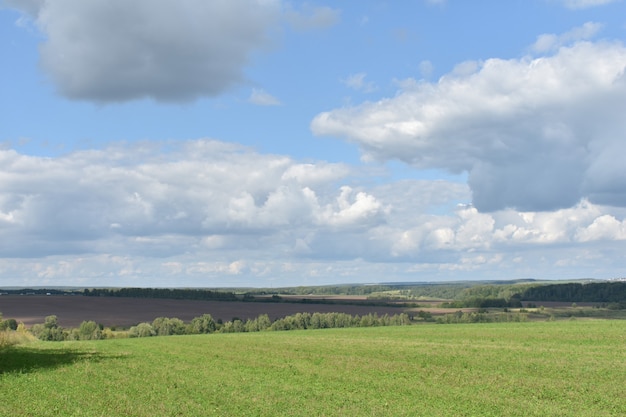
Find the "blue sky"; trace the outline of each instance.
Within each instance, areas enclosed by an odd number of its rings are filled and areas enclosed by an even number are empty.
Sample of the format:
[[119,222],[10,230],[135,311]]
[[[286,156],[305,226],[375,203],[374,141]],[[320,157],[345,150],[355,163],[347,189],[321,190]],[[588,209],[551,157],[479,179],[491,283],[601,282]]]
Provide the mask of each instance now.
[[273,286],[363,282],[533,278],[546,279],[623,277],[626,263],[626,170],[623,163],[626,99],[626,3],[620,0],[412,1],[291,2],[275,0],[185,1],[57,0],[0,0],[0,273],[1,285],[158,286]]

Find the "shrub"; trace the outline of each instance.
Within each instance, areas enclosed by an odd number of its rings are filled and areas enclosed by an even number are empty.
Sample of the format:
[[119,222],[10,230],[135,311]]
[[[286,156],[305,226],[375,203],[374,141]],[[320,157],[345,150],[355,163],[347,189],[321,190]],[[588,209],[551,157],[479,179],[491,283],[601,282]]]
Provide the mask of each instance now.
[[179,335],[186,333],[186,327],[182,320],[175,318],[159,317],[154,320],[152,324],[152,328],[156,335],[160,336]]
[[17,330],[18,322],[14,319],[8,319],[3,321],[0,316],[0,331],[3,330]]
[[69,333],[64,329],[58,325],[57,316],[52,315],[46,317],[43,324],[36,324],[32,326],[31,331],[32,334],[39,339],[45,341],[61,341],[69,339]]
[[34,340],[34,337],[30,334],[26,332],[22,332],[13,330],[2,330],[0,333],[0,349],[15,345],[26,343]]
[[206,334],[215,332],[217,329],[217,325],[213,318],[210,314],[206,314],[192,319],[191,324],[191,328],[190,333],[201,334]]
[[102,326],[101,326],[94,321],[83,321],[80,325],[78,332],[78,340],[99,340],[103,338]]
[[130,338],[139,337],[148,337],[157,335],[150,323],[141,323],[136,326],[131,327],[128,334]]

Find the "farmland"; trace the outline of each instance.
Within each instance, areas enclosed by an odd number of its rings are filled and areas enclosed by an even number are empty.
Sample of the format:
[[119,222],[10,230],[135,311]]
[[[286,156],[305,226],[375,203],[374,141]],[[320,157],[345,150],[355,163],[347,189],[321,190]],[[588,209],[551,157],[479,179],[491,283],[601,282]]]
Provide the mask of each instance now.
[[203,335],[56,343],[37,342],[8,349],[0,354],[1,416],[227,416],[240,415],[263,416],[349,416],[358,415],[381,416],[613,416],[626,415],[623,387],[626,383],[626,320],[570,320],[554,322],[413,326]]
[[236,317],[243,320],[255,318],[262,314],[267,314],[272,320],[300,312],[336,312],[354,315],[365,315],[369,313],[386,314],[392,315],[402,313],[402,309],[396,307],[341,304],[310,304],[222,301],[210,301],[132,298],[65,296],[12,296],[2,295],[0,299],[0,311],[6,318],[12,318],[29,326],[38,323],[43,323],[45,316],[56,315],[61,326],[76,327],[84,320],[93,320],[105,326],[129,326],[142,322],[150,322],[157,317],[175,317],[187,322],[193,318],[206,313],[226,321]]
[[[27,296],[9,295],[1,295],[0,300],[0,311],[5,318],[11,318],[23,323],[28,327],[38,323],[44,323],[45,317],[53,315],[57,317],[59,325],[66,327],[78,327],[84,320],[92,320],[106,327],[124,328],[143,322],[151,322],[158,317],[175,317],[187,322],[204,314],[211,314],[216,320],[221,319],[225,322],[236,317],[242,320],[253,319],[262,314],[267,314],[272,321],[280,318],[298,313],[343,313],[362,316],[367,314],[390,315],[405,313],[416,317],[423,311],[435,318],[439,318],[459,312],[469,313],[478,311],[480,308],[458,307],[441,308],[442,300],[417,299],[416,307],[413,303],[403,304],[388,300],[380,303],[371,303],[363,296],[342,296],[306,297],[310,302],[297,302],[304,300],[302,296],[295,297],[283,296],[283,302],[204,301],[200,300],[136,298],[31,295]],[[598,303],[587,303],[553,302],[547,301],[534,308],[518,309],[508,309],[512,314],[521,313],[524,319],[535,321],[544,321],[552,319],[587,318],[603,318],[626,319],[626,310],[615,310],[601,307]],[[484,309],[492,318],[503,312],[502,308]]]

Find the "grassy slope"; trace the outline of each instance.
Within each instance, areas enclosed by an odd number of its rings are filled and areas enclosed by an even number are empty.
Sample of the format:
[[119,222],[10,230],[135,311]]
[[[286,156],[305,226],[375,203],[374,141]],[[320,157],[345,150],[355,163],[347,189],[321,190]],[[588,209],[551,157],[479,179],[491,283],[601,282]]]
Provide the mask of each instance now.
[[239,416],[595,416],[626,415],[623,388],[626,384],[626,321],[568,321],[564,322],[419,326],[171,337],[113,340],[93,342],[40,343],[2,352],[0,359],[0,416]]

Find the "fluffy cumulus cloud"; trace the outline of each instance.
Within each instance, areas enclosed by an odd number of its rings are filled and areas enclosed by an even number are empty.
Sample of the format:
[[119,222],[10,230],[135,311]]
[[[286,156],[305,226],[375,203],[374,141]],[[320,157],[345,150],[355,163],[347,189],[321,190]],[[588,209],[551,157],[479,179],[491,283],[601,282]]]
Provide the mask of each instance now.
[[148,98],[164,101],[187,101],[203,96],[214,96],[244,81],[243,69],[248,63],[251,53],[268,45],[268,30],[280,18],[281,6],[279,1],[247,0],[214,1],[188,0],[159,2],[159,8],[150,0],[125,1],[119,0],[96,0],[87,2],[68,0],[9,0],[6,4],[29,14],[46,39],[40,47],[41,66],[62,95],[74,99],[106,102]]
[[[294,30],[303,31],[332,26],[339,21],[339,11],[328,7],[304,6],[297,10],[279,0],[232,0],[208,1],[198,0],[160,1],[157,8],[153,0],[137,0],[130,3],[122,0],[95,0],[86,2],[70,0],[4,0],[1,4],[20,10],[28,16],[45,37],[40,49],[41,66],[60,94],[71,99],[101,102],[117,102],[147,98],[167,102],[189,101],[202,97],[218,95],[237,85],[247,82],[244,71],[253,53],[268,48],[272,43],[271,36],[280,22],[287,22]],[[275,104],[279,101],[265,93],[260,97],[258,92],[251,97],[254,103]]]
[[[622,44],[580,41],[569,46],[560,46],[552,55],[506,60],[492,58],[483,62],[465,62],[434,83],[405,81],[395,97],[321,113],[311,123],[314,134],[343,137],[360,146],[366,159],[400,159],[418,169],[439,168],[455,173],[467,172],[475,207],[482,211],[493,211],[510,208],[526,211],[549,210],[571,207],[585,198],[594,203],[626,206],[626,184],[619,178],[626,178],[626,169],[619,156],[626,151],[623,133],[626,129],[626,76],[626,49]],[[551,45],[576,37],[589,36],[598,29],[591,23],[580,31],[555,40]]]
[[169,256],[197,249],[216,250],[226,249],[255,250],[274,243],[283,248],[295,247],[299,239],[308,236],[311,227],[329,234],[372,226],[385,221],[385,206],[368,192],[339,184],[351,170],[342,164],[302,164],[283,156],[261,155],[241,146],[200,139],[162,151],[159,144],[111,147],[104,150],[81,151],[56,158],[26,156],[11,150],[0,151],[0,232],[2,236],[0,250],[2,257],[34,257],[61,254],[108,253],[153,256]]
[[[37,253],[37,249],[54,252],[54,241],[76,242],[69,250],[106,236],[132,240],[137,246],[157,244],[166,237],[169,242],[175,234],[181,239],[222,235],[253,234],[288,224],[306,223],[321,227],[350,226],[367,221],[383,212],[382,205],[370,194],[343,186],[329,191],[332,184],[346,176],[349,169],[342,165],[323,164],[299,164],[287,157],[256,154],[246,148],[208,140],[188,142],[173,152],[162,152],[158,145],[148,144],[129,148],[115,147],[104,150],[83,151],[56,158],[44,158],[22,155],[12,151],[0,151],[2,184],[0,198],[0,225],[4,232],[38,237],[21,242],[4,240],[3,255]],[[316,189],[335,194],[320,195]]]
[[[570,208],[549,212],[502,210],[486,214],[467,204],[472,196],[466,184],[437,180],[365,181],[358,176],[371,175],[344,164],[301,162],[282,155],[261,154],[245,147],[212,140],[195,140],[180,143],[116,144],[104,149],[78,151],[54,158],[23,155],[13,150],[0,150],[0,276],[18,285],[92,285],[105,282],[109,285],[193,285],[198,286],[319,284],[324,283],[457,278],[459,272],[483,277],[524,276],[537,273],[549,258],[564,271],[561,276],[580,276],[581,271],[599,264],[607,267],[606,271],[591,270],[590,275],[605,276],[616,270],[611,265],[625,261],[617,249],[626,247],[626,210],[584,200]],[[357,188],[354,183],[370,184]]]

